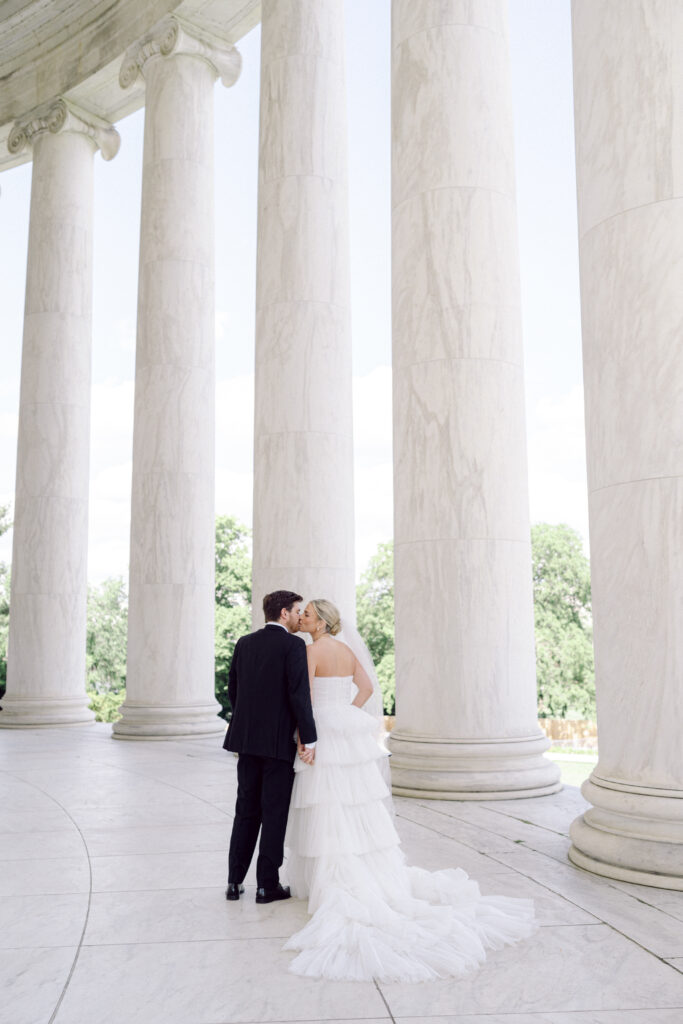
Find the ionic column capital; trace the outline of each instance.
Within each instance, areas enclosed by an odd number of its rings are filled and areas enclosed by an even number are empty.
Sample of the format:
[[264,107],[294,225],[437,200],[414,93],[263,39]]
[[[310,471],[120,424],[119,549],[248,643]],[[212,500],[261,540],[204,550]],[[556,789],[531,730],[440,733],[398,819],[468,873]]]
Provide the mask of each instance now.
[[47,132],[54,134],[62,132],[85,134],[101,152],[104,160],[110,160],[117,154],[120,144],[120,134],[105,120],[63,98],[58,98],[35,108],[24,116],[16,120],[7,140],[8,151],[13,155],[19,154],[28,146],[32,146],[37,137]]
[[143,37],[131,46],[125,53],[119,74],[119,82],[122,89],[130,87],[141,73],[144,77],[144,66],[151,57],[168,57],[176,55],[192,56],[203,60],[211,66],[216,76],[220,77],[224,87],[232,86],[239,77],[242,61],[240,52],[227,41],[219,40],[210,32],[176,14],[172,14],[163,18]]

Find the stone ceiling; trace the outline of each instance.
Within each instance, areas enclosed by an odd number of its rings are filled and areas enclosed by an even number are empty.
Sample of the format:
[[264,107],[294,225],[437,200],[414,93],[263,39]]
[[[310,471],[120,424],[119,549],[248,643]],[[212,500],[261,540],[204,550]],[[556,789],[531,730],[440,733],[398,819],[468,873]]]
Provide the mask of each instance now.
[[117,79],[123,51],[167,13],[173,11],[192,19],[224,41],[235,43],[260,21],[260,0],[119,0],[4,0],[0,5],[0,170],[30,159],[30,151],[14,157],[9,154],[6,143],[14,119],[52,98],[64,96],[113,123],[144,104],[144,83],[141,79],[129,89],[122,90]]

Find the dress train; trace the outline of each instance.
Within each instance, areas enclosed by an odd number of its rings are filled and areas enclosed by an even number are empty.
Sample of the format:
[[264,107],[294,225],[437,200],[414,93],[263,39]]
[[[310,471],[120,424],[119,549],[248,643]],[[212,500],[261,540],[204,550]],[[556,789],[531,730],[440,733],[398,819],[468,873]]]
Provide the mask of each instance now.
[[313,702],[318,739],[313,767],[298,759],[285,843],[288,850],[286,874],[294,896],[307,899],[311,920],[286,942],[285,949],[298,951],[289,969],[301,976],[334,980],[422,981],[463,974],[485,962],[487,950],[497,949],[531,935],[536,929],[532,900],[498,896],[482,896],[478,886],[460,867],[433,872],[407,865],[387,802],[389,791],[381,770],[381,762],[387,755],[377,742],[375,719],[351,704],[352,677],[318,677],[314,679]]

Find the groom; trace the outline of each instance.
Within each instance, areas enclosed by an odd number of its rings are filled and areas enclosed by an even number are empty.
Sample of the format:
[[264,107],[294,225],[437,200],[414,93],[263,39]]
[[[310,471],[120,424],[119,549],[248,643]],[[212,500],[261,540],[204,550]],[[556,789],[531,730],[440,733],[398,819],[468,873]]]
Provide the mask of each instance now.
[[242,883],[251,862],[260,829],[261,837],[257,862],[257,904],[290,898],[290,889],[279,884],[279,871],[284,855],[284,840],[294,776],[293,763],[297,748],[294,734],[297,729],[303,749],[300,756],[308,763],[313,763],[316,734],[312,711],[305,642],[294,634],[298,631],[302,596],[283,590],[266,595],[263,602],[266,627],[238,639],[234,651],[229,674],[228,693],[232,709],[232,715],[223,746],[227,750],[239,753],[237,769],[238,785],[236,807],[229,852],[229,871],[226,899],[236,901],[244,890]]

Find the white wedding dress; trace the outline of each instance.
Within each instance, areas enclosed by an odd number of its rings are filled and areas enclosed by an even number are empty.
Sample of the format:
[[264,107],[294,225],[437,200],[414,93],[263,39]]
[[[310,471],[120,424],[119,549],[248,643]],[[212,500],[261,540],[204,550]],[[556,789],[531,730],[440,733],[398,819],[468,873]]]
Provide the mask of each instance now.
[[315,677],[313,684],[313,707],[318,737],[314,766],[297,759],[285,844],[289,855],[284,869],[294,897],[308,898],[309,922],[288,940],[284,948],[299,951],[289,970],[307,977],[337,980],[420,981],[463,974],[485,961],[487,951],[529,936],[536,930],[532,900],[481,895],[477,884],[459,867],[433,872],[406,865],[390,809],[389,792],[380,764],[388,756],[377,740],[377,719],[351,704],[355,688],[352,677]]

